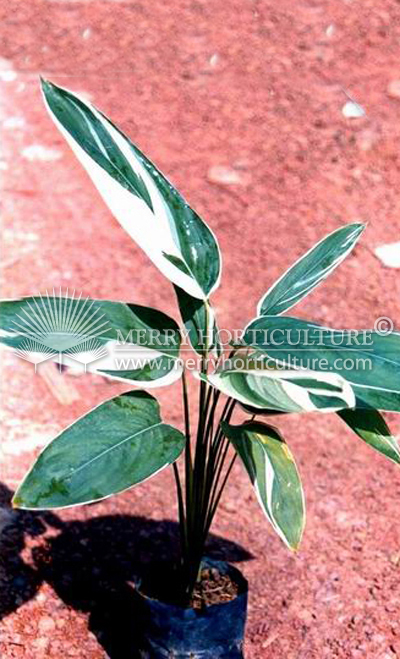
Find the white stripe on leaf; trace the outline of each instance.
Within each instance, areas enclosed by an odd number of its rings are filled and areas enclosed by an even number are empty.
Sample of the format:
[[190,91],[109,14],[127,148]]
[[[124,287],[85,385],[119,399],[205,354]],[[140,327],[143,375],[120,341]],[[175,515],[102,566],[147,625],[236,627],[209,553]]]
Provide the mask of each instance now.
[[267,315],[278,315],[286,311],[295,305],[317,286],[324,281],[347,256],[354,246],[364,229],[364,224],[355,223],[341,227],[326,236],[303,255],[275,282],[261,299],[257,307],[258,316]]
[[305,506],[304,495],[300,479],[293,456],[283,438],[276,429],[264,423],[248,421],[239,426],[235,426],[222,422],[222,429],[225,435],[231,442],[238,454],[248,474],[261,507],[267,518],[278,535],[289,548],[297,549],[301,540],[305,525]]
[[[124,135],[99,111],[80,97],[47,82],[42,82],[46,106],[54,122],[91,178],[96,187],[113,214],[127,232],[166,277],[195,298],[204,299],[220,284],[221,256],[215,236],[203,221],[194,212],[166,179]],[[104,141],[110,142],[109,152],[98,131],[103,132]],[[184,254],[183,242],[188,243]]]
[[[261,369],[257,370],[244,368],[238,369],[230,368],[207,375],[208,382],[225,394],[244,404],[260,409],[272,409],[289,412],[331,412],[354,407],[356,403],[355,395],[351,386],[344,378],[337,374],[306,370],[277,370]],[[268,388],[270,384],[276,384],[272,392]],[[302,382],[307,379],[307,385]],[[327,385],[331,388],[327,388],[322,385]]]

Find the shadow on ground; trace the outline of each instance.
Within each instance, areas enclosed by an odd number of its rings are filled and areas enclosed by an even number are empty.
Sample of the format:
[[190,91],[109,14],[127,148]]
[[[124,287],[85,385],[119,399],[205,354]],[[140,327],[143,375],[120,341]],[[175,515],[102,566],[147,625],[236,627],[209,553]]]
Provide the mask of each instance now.
[[[86,521],[64,522],[52,512],[40,512],[14,511],[10,509],[11,491],[0,483],[0,618],[9,614],[34,596],[43,581],[48,582],[66,604],[77,610],[89,613],[89,626],[111,659],[124,659],[128,656],[134,657],[137,634],[139,630],[135,630],[135,605],[131,583],[154,563],[178,554],[178,524],[168,520],[157,522],[139,516],[111,515],[96,517]],[[251,553],[234,543],[211,534],[207,549],[208,556],[229,561],[243,561],[252,558]],[[32,549],[33,567],[25,562],[21,556],[25,543],[26,535],[36,539],[46,533],[50,536],[41,540],[40,544]]]

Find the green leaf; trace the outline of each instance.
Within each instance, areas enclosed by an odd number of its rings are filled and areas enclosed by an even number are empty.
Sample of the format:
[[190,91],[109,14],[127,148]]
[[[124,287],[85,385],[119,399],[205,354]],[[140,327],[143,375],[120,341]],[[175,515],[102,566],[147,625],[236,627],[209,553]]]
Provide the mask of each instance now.
[[304,320],[292,317],[263,316],[252,321],[247,327],[243,336],[245,344],[254,348],[261,354],[289,366],[294,367],[339,374],[351,384],[356,397],[356,407],[378,409],[392,411],[400,411],[400,333],[396,332],[386,335],[381,335],[374,331],[336,330],[318,325]]
[[334,270],[346,257],[353,248],[365,227],[365,225],[358,223],[353,223],[342,227],[328,235],[303,256],[288,270],[278,280],[261,299],[258,306],[258,315],[278,315],[286,311],[295,305],[331,274]]
[[305,524],[305,509],[304,496],[300,479],[294,459],[286,443],[276,429],[264,423],[258,422],[247,422],[239,426],[232,426],[223,421],[222,426],[223,432],[233,445],[241,459],[248,473],[260,504],[267,517],[280,538],[292,549],[297,549],[301,540]]
[[208,382],[223,393],[248,406],[259,409],[261,414],[267,408],[270,413],[275,412],[297,413],[318,411],[323,412],[330,412],[345,408],[353,407],[355,403],[354,395],[351,387],[344,378],[332,373],[324,373],[312,371],[302,371],[273,369],[266,367],[263,360],[251,358],[236,358],[226,361],[222,368],[207,376]]
[[342,410],[337,413],[342,419],[357,435],[378,452],[384,455],[397,464],[400,464],[400,449],[396,440],[391,434],[390,430],[381,414],[377,410],[371,409],[359,409],[355,410]]
[[13,500],[14,507],[29,509],[46,509],[77,505],[100,500],[113,494],[119,493],[140,483],[172,463],[178,458],[184,447],[185,439],[180,431],[162,422],[157,401],[145,391],[134,391],[114,398],[98,406],[63,431],[44,449],[18,489]]
[[41,81],[46,104],[52,118],[87,172],[113,214],[127,232],[166,277],[194,297],[205,299],[219,285],[221,264],[219,248],[215,237],[209,228],[150,160],[107,118],[93,106],[75,94],[46,81]]
[[[222,349],[219,342],[218,335],[218,328],[215,321],[213,309],[207,302],[192,297],[181,288],[174,286],[177,299],[182,319],[188,333],[188,337],[193,348],[199,355],[204,355],[206,351],[206,342],[207,332],[210,343],[208,350],[216,349],[218,355],[221,354]],[[208,305],[208,315],[206,311],[206,305]]]
[[59,354],[63,363],[68,364],[79,362],[87,365],[87,370],[100,373],[110,378],[137,383],[157,381],[157,386],[171,382],[180,377],[180,366],[179,362],[180,338],[179,328],[175,321],[159,311],[147,307],[111,301],[47,295],[0,302],[0,342],[14,348],[21,358],[38,363]]
[[267,408],[257,408],[250,405],[238,402],[241,409],[252,416],[274,416],[284,414],[287,412],[275,410]]

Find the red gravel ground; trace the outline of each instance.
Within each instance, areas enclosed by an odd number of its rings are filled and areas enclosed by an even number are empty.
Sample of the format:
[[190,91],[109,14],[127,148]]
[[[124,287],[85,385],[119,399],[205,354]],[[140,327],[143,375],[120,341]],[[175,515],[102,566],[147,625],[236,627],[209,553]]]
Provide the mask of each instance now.
[[[374,255],[375,246],[400,240],[400,103],[394,82],[400,79],[400,4],[392,0],[230,0],[115,1],[109,0],[0,0],[0,97],[3,240],[3,297],[40,293],[55,286],[75,288],[87,295],[149,304],[176,315],[170,287],[114,221],[46,115],[39,95],[38,74],[85,93],[115,119],[170,177],[215,230],[224,253],[224,279],[214,301],[223,327],[242,327],[254,314],[256,301],[276,277],[319,238],[342,223],[362,219],[370,223],[360,245],[330,281],[306,299],[298,314],[338,327],[370,327],[378,316],[390,316],[400,325],[400,271],[384,267]],[[213,553],[239,563],[251,585],[246,644],[246,659],[393,659],[400,656],[400,471],[353,436],[333,417],[293,417],[280,424],[298,460],[307,497],[308,521],[301,552],[292,556],[268,527],[239,464],[235,469],[214,527]],[[34,377],[31,366],[6,353],[3,359],[3,438],[1,447],[0,576],[1,657],[30,659],[72,657],[126,659],[134,633],[128,584],[143,562],[169,551],[176,539],[176,510],[171,473],[166,472],[134,490],[97,505],[42,516],[9,511],[9,497],[40,448],[53,435],[80,414],[124,388],[94,377],[58,377],[51,368]],[[160,391],[165,417],[180,424],[179,387]],[[346,119],[341,110],[347,99],[344,89],[367,111],[363,118]],[[223,183],[216,167],[227,167],[235,182]],[[393,433],[400,435],[399,416],[391,415]]]

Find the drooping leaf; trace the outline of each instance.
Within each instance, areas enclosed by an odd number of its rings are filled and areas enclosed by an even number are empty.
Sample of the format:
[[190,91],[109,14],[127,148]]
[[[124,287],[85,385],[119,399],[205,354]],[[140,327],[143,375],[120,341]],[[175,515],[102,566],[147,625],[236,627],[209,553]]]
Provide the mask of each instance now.
[[241,409],[252,416],[274,416],[284,414],[287,412],[275,410],[267,408],[259,408],[243,403],[238,402]]
[[104,300],[95,300],[55,295],[22,298],[18,300],[0,301],[0,342],[14,348],[19,355],[30,361],[41,361],[34,356],[43,352],[44,360],[58,354],[64,364],[79,363],[86,365],[88,371],[100,373],[108,377],[139,384],[147,382],[149,386],[159,386],[170,383],[180,377],[181,369],[179,361],[180,333],[177,324],[162,312],[142,306]]
[[339,374],[350,383],[356,396],[356,407],[394,411],[400,411],[400,333],[396,332],[385,335],[372,331],[338,330],[328,328],[300,319],[292,317],[262,316],[256,319],[247,326],[243,337],[246,345],[251,346],[261,354],[288,365],[294,365],[312,370]]
[[258,306],[258,315],[278,315],[290,309],[330,275],[333,271],[346,257],[351,251],[366,226],[357,222],[343,226],[328,235],[305,254],[279,278],[261,299]]
[[[213,309],[207,302],[191,296],[178,286],[174,286],[175,291],[181,315],[183,321],[188,334],[188,337],[193,348],[199,355],[204,355],[207,347],[208,351],[215,349],[218,355],[222,352],[218,336],[218,330]],[[206,310],[206,304],[208,308],[208,313]]]
[[150,160],[107,118],[92,105],[76,95],[47,81],[42,81],[42,87],[47,107],[52,118],[85,169],[113,214],[127,232],[166,277],[194,297],[204,299],[219,285],[221,264],[219,248],[215,237],[209,228]]
[[264,366],[263,361],[253,359],[241,360],[235,358],[216,371],[206,376],[209,383],[222,392],[243,404],[262,411],[294,413],[318,411],[323,412],[330,412],[351,407],[355,405],[355,398],[351,387],[345,379],[335,374],[302,370],[294,370],[272,369]]
[[162,422],[158,402],[144,391],[134,391],[114,398],[98,406],[63,431],[44,449],[18,489],[13,500],[13,506],[26,509],[45,509],[71,506],[100,500],[113,494],[119,493],[142,482],[172,463],[178,458],[184,447],[185,439],[180,431]]
[[354,410],[343,410],[338,412],[339,415],[346,424],[362,439],[373,448],[393,461],[397,464],[400,464],[400,448],[396,440],[392,435],[388,426],[379,411],[372,409],[358,409]]
[[239,426],[232,426],[223,421],[222,428],[224,433],[232,443],[246,468],[260,504],[267,517],[280,538],[292,549],[296,549],[300,543],[305,524],[305,509],[304,496],[300,479],[293,456],[284,440],[277,430],[264,423],[258,422],[247,422]]

